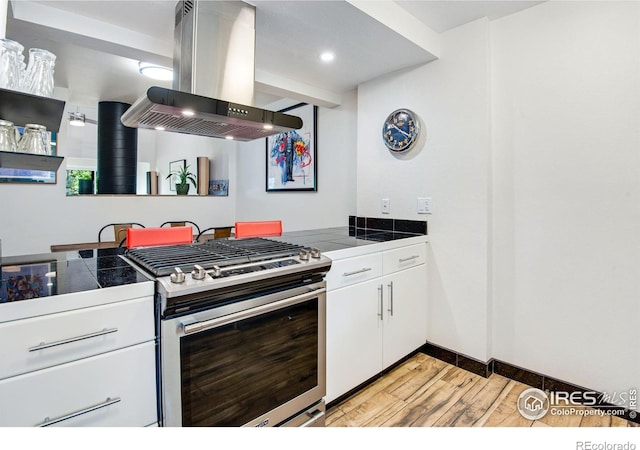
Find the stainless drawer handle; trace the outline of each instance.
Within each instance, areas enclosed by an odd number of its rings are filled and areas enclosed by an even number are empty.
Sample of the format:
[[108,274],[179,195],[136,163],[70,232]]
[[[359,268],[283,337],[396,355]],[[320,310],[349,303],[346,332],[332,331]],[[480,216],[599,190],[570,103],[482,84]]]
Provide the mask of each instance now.
[[393,316],[393,281],[390,281],[388,285],[387,285],[389,289],[389,302],[390,308],[388,308],[388,312],[390,313],[390,316]]
[[401,258],[399,259],[399,263],[401,263],[409,261],[420,258],[420,256],[418,255],[414,255],[406,258]]
[[42,423],[35,426],[42,427],[46,427],[90,412],[112,405],[121,401],[120,397],[112,398],[114,399],[108,397],[104,402],[88,407],[78,411],[74,412],[52,419],[46,417]]
[[321,288],[313,291],[271,303],[246,310],[241,311],[217,318],[193,323],[181,322],[181,326],[185,335],[191,334],[226,325],[235,322],[273,311],[307,301],[326,293],[326,288]]
[[83,340],[98,337],[109,334],[114,333],[119,330],[116,328],[106,329],[106,328],[100,331],[84,335],[71,338],[50,343],[46,343],[42,342],[38,345],[30,348],[27,350],[30,352],[46,349]]
[[379,300],[379,306],[380,304],[378,315],[379,316],[381,321],[383,320],[383,286],[382,284],[378,286]]
[[324,416],[326,416],[324,412],[320,410],[316,410],[312,413],[307,413],[307,414],[310,418],[302,424],[301,423],[300,427],[308,427],[312,425]]
[[359,270],[354,271],[350,272],[346,272],[341,275],[345,277],[346,277],[362,273],[367,272],[372,270],[372,268],[370,267],[366,267]]

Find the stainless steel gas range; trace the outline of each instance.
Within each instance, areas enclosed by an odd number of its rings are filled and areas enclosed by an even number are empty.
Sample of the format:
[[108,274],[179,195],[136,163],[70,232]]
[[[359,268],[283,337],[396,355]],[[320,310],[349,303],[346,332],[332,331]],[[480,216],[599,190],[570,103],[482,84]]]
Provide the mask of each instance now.
[[162,426],[324,426],[326,293],[324,277],[330,268],[331,260],[313,249],[262,238],[237,240],[216,240],[198,244],[131,249],[126,256],[129,261],[156,277],[156,310],[157,314],[160,416]]

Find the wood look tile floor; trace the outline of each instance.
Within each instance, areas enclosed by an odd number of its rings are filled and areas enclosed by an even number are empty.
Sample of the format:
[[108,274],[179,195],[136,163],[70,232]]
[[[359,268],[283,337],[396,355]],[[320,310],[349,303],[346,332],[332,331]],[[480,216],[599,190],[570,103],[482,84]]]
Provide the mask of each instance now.
[[418,353],[361,390],[327,411],[326,426],[331,427],[638,427],[635,423],[614,416],[584,415],[577,414],[562,416],[548,414],[538,420],[530,421],[521,416],[516,408],[517,399],[521,392],[531,386],[494,374],[485,378],[421,353]]

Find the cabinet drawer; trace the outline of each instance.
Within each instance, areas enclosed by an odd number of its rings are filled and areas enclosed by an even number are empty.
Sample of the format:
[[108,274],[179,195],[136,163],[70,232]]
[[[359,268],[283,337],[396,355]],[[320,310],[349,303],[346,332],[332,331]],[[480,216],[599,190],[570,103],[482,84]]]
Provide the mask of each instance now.
[[384,274],[387,274],[399,271],[425,263],[426,259],[426,244],[417,244],[383,252],[383,262]]
[[116,351],[18,376],[0,381],[0,426],[41,426],[47,418],[55,426],[146,426],[157,422],[154,342],[148,342]]
[[155,338],[154,324],[153,297],[147,297],[138,299],[42,316],[0,324],[0,342],[7,344],[3,346],[3,360],[0,366],[0,379],[45,368],[151,340]]
[[382,276],[382,253],[375,253],[356,257],[333,261],[332,266],[326,277],[327,289],[331,290],[361,282],[378,277]]

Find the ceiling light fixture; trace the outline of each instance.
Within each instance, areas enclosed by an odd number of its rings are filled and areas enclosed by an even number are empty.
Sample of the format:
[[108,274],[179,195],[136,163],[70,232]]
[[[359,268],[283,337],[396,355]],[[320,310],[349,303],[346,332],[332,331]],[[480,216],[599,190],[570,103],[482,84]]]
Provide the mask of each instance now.
[[192,110],[186,110],[186,109],[182,111],[182,114],[185,116],[194,116],[195,114],[196,113]]
[[334,53],[329,51],[326,51],[320,54],[320,58],[323,62],[327,63],[333,61],[335,57],[335,55]]
[[69,112],[69,125],[77,127],[83,127],[87,123],[93,124],[97,124],[97,121],[91,119],[87,119],[84,113],[80,113],[76,111],[77,112]]
[[143,62],[139,62],[138,66],[140,74],[152,79],[165,81],[169,81],[173,80],[173,71],[172,69],[155,64],[147,63]]
[[71,112],[69,118],[69,124],[72,126],[81,127],[85,126],[86,118],[84,114],[80,113],[75,113]]

